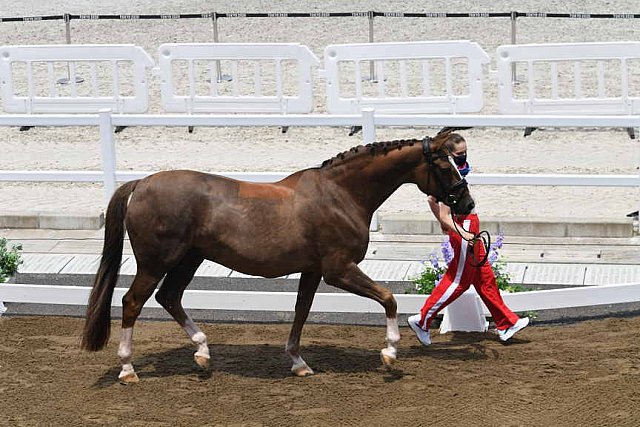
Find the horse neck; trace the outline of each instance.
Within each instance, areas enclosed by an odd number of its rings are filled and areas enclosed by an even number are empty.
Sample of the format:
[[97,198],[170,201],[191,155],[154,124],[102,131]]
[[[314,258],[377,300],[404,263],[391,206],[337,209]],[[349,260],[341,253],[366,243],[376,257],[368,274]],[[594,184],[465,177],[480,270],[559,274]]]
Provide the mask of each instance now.
[[385,154],[381,153],[373,155],[363,154],[343,164],[337,165],[332,169],[332,179],[343,187],[356,200],[371,214],[404,183],[412,182],[413,171],[422,158],[422,150],[419,144],[412,146],[405,146],[400,149],[392,149]]

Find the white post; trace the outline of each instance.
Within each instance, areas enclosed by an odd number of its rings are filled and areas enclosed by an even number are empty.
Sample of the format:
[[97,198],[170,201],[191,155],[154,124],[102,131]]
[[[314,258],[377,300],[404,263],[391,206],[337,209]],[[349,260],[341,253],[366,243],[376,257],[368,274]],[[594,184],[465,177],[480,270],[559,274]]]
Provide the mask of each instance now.
[[[376,137],[374,113],[374,108],[362,108],[362,125],[363,143],[366,144],[375,142]],[[373,215],[370,226],[370,231],[377,231],[379,227],[378,214],[377,210]]]
[[115,147],[113,139],[113,135],[112,114],[110,109],[104,109],[99,112],[100,139],[103,171],[103,177],[105,192],[105,196],[108,203],[116,188],[116,164]]
[[375,127],[374,112],[374,108],[363,108],[361,112],[362,112],[362,128],[363,140],[364,144],[372,143],[375,142],[376,134]]
[[6,307],[2,301],[0,301],[0,318],[5,311],[6,313],[7,308]]

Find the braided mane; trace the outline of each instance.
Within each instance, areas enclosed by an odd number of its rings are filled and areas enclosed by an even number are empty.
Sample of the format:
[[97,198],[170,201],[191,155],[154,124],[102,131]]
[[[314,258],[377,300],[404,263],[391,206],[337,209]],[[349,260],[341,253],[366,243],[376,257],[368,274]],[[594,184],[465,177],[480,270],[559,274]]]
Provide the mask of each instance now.
[[329,168],[334,166],[343,164],[353,159],[361,156],[367,154],[374,156],[381,154],[385,154],[394,149],[400,150],[402,147],[411,146],[421,141],[414,139],[410,140],[397,140],[380,142],[376,142],[364,145],[360,145],[338,154],[332,158],[324,161],[321,166],[321,168]]

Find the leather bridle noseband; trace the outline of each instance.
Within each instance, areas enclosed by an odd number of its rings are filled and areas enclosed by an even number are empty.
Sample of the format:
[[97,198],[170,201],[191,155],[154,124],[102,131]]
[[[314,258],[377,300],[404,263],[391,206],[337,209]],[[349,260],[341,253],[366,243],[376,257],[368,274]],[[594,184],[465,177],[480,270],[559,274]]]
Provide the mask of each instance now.
[[[468,187],[467,180],[463,177],[458,181],[451,185],[445,185],[439,173],[437,171],[435,175],[440,187],[444,189],[445,195],[445,199],[444,203],[451,208],[452,221],[455,229],[462,239],[470,243],[473,249],[477,241],[481,241],[485,249],[485,254],[480,262],[471,265],[475,267],[480,267],[487,262],[491,243],[491,237],[488,231],[484,230],[477,233],[470,239],[466,239],[462,234],[454,217],[454,206],[459,202],[454,194],[464,187]],[[423,154],[428,165],[441,169],[435,164],[434,160],[440,158],[449,157],[449,154],[434,154],[431,150],[430,143],[433,139],[427,136],[422,140]],[[428,173],[427,189],[429,188],[431,173]],[[475,260],[475,252],[474,257]]]

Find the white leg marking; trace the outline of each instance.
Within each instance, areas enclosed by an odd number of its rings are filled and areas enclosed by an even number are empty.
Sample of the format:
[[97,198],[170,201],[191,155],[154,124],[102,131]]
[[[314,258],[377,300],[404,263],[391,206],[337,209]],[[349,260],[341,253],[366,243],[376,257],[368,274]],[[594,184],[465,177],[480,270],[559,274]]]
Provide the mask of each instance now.
[[198,347],[195,356],[202,357],[206,359],[210,359],[210,355],[206,336],[200,329],[193,321],[190,317],[188,317],[183,328],[188,335],[191,339]]
[[395,359],[397,355],[397,344],[400,340],[400,336],[397,318],[387,318],[387,332],[386,336],[387,348],[382,350],[382,353],[386,356]]
[[121,360],[122,365],[122,369],[118,377],[120,379],[128,376],[135,375],[134,369],[131,363],[132,354],[133,354],[132,340],[133,332],[133,328],[123,328],[121,331],[121,339],[117,353]]
[[133,328],[123,328],[121,331],[121,338],[118,351],[117,353],[121,360],[124,365],[130,363],[132,354],[133,353],[132,346],[132,342]]

